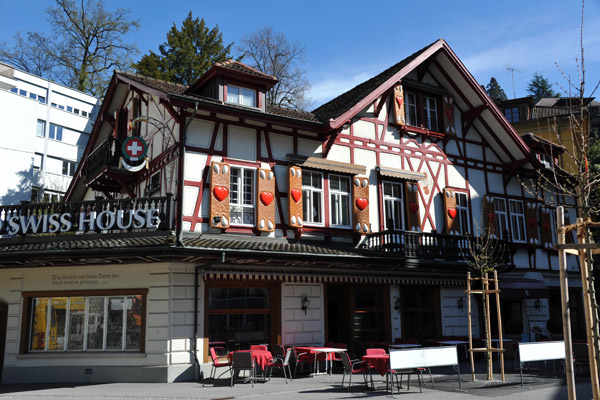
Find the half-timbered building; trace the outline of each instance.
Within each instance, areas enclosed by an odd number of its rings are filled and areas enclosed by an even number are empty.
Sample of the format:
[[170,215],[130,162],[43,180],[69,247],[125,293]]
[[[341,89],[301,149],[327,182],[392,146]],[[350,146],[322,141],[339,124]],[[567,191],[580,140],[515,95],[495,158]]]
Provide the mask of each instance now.
[[[547,321],[552,313],[559,284],[557,256],[553,250],[555,216],[520,184],[519,177],[533,175],[540,162],[443,39],[438,40],[311,112],[275,108],[266,103],[266,93],[278,80],[236,61],[219,62],[189,87],[124,72],[115,72],[65,204],[1,207],[0,333],[5,334],[3,382],[42,381],[172,381],[197,378],[210,369],[209,346],[225,352],[254,344],[317,345],[326,342],[345,343],[357,350],[371,342],[389,342],[399,338],[430,339],[467,335],[466,280],[470,243],[486,229],[507,246],[497,259],[500,269],[504,319],[518,319],[527,327]],[[482,302],[475,301],[472,310],[477,321]],[[577,272],[576,259],[569,259],[569,271]],[[480,335],[479,323],[473,323],[474,335]]]

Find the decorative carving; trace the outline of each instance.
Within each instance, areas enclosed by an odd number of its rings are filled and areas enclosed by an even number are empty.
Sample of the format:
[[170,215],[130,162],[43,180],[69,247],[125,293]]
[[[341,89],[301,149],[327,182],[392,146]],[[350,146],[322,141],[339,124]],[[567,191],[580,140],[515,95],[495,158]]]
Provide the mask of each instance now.
[[359,233],[364,234],[370,233],[369,210],[369,182],[368,178],[360,177],[355,177],[353,180],[353,212],[354,230]]
[[230,168],[228,164],[216,162],[212,162],[211,167],[210,190],[210,226],[216,228],[225,229],[229,227],[230,215]]
[[296,228],[303,228],[303,212],[302,189],[302,171],[300,167],[290,166],[288,175],[289,181],[288,196],[289,226]]
[[257,217],[258,223],[257,228],[259,231],[270,232],[274,231],[275,225],[275,202],[273,202],[275,190],[275,175],[271,170],[265,169],[259,169],[257,187],[258,198],[257,205]]

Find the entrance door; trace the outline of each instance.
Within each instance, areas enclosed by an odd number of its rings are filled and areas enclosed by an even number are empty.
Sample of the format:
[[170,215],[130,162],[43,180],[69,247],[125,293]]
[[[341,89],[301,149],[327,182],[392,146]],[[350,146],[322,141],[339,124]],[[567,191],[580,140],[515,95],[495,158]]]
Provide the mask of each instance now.
[[2,369],[4,361],[5,344],[7,324],[8,305],[0,301],[0,384],[2,379]]

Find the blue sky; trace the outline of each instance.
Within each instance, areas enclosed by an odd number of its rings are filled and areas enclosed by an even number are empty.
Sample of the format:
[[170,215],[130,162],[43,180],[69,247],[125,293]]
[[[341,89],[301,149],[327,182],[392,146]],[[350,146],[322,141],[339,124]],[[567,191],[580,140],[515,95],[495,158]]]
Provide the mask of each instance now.
[[[521,1],[509,0],[499,2],[471,1],[409,1],[396,0],[362,1],[348,0],[344,1],[306,0],[300,2],[268,1],[253,2],[232,0],[222,2],[204,1],[128,1],[105,0],[107,9],[130,8],[134,17],[140,20],[142,29],[129,35],[127,40],[136,44],[143,55],[151,49],[156,52],[173,23],[180,25],[191,9],[195,17],[204,18],[209,28],[218,25],[226,43],[239,43],[246,33],[253,32],[266,25],[305,45],[307,50],[304,68],[312,85],[311,95],[315,106],[323,103],[382,71],[416,51],[440,38],[444,38],[480,84],[486,85],[492,76],[496,78],[509,98],[513,98],[513,79],[507,68],[514,68],[515,97],[525,96],[527,85],[536,71],[554,83],[559,82],[563,88],[555,86],[555,90],[563,92],[569,87],[557,68],[556,62],[568,77],[578,81],[576,58],[580,58],[581,2],[572,0]],[[42,31],[48,28],[44,10],[54,2],[47,0],[0,0],[0,14],[4,16],[0,29],[0,41],[11,42],[15,32]],[[600,0],[586,0],[584,39],[587,95],[600,79]],[[600,100],[600,91],[594,96]]]

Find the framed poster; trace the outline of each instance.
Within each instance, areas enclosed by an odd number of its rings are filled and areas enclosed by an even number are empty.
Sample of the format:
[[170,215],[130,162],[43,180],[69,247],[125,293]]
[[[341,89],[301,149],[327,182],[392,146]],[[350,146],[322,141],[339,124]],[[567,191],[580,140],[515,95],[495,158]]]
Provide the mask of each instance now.
[[551,340],[551,335],[547,328],[547,321],[539,321],[529,320],[529,330],[528,332],[530,337],[530,341],[535,342],[547,340]]

